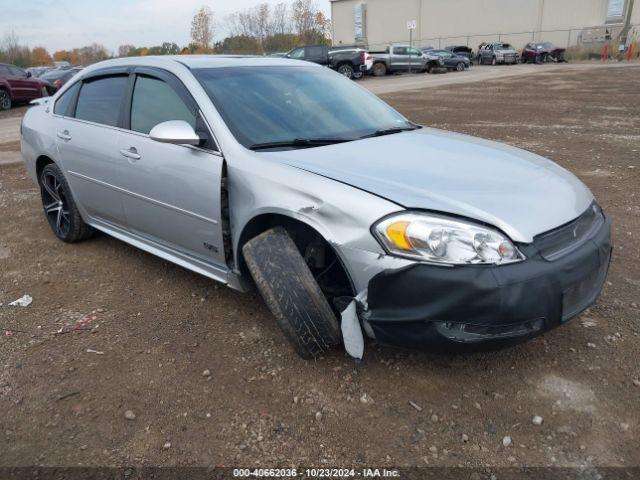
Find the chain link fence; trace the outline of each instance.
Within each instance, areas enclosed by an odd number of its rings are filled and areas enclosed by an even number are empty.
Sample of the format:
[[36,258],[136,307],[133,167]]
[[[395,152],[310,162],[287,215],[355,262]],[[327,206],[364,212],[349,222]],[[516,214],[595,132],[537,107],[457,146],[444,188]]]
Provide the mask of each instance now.
[[[530,42],[551,42],[557,46],[566,48],[575,47],[600,47],[609,40],[616,42],[619,34],[622,29],[621,25],[605,25],[597,27],[573,29],[544,30],[517,32],[489,33],[419,38],[413,40],[413,45],[420,48],[431,47],[440,49],[450,46],[459,46],[464,45],[476,49],[481,43],[502,42],[509,43],[520,49]],[[391,43],[410,43],[408,34],[406,38],[383,43],[369,43],[367,47],[371,50],[383,50]],[[640,25],[631,25],[628,36],[636,43],[640,37]]]

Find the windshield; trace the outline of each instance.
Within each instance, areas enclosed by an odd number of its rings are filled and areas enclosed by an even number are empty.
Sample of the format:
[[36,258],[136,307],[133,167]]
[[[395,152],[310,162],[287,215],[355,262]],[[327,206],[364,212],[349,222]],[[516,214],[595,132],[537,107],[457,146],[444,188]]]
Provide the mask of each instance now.
[[511,50],[514,48],[509,44],[496,44],[494,48],[496,49],[494,50]]
[[329,140],[348,141],[374,135],[380,131],[394,129],[414,129],[414,125],[378,98],[341,75],[326,68],[291,66],[253,66],[194,69],[193,73],[204,88],[238,142],[248,148],[274,143],[299,141],[285,148],[318,146],[309,142],[305,144],[299,140]]

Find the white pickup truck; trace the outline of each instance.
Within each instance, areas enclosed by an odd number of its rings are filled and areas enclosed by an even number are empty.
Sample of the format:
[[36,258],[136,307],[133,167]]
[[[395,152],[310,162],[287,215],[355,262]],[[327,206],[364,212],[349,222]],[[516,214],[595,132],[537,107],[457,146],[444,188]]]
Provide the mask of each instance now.
[[374,76],[382,76],[388,73],[402,71],[430,72],[434,69],[444,67],[443,59],[436,55],[431,55],[427,53],[423,52],[419,49],[408,45],[390,45],[383,51],[372,51],[368,52],[373,56],[373,65],[372,72]]

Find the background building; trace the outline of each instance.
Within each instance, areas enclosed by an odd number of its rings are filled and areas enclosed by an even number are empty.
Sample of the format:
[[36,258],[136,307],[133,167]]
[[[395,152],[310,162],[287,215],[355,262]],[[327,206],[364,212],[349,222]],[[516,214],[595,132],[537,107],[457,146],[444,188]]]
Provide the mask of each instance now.
[[615,35],[619,34],[628,14],[631,24],[640,25],[640,6],[632,7],[635,0],[404,0],[331,0],[334,44],[362,44],[372,49],[381,48],[391,42],[409,42],[407,22],[415,20],[417,25],[412,35],[417,46],[444,47],[448,45],[459,44],[475,47],[483,41],[503,41],[511,43],[518,48],[531,41],[551,41],[560,46],[569,46],[579,44],[584,30],[601,27]]

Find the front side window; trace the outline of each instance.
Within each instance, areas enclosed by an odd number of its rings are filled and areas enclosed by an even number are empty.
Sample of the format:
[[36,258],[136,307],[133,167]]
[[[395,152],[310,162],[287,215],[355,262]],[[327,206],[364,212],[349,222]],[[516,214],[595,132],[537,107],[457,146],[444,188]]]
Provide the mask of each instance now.
[[408,49],[405,47],[394,47],[394,49],[393,51],[395,55],[408,55]]
[[146,134],[154,127],[160,123],[173,120],[183,120],[196,129],[196,115],[183,101],[170,85],[163,81],[152,77],[138,76],[134,89],[131,110],[131,130]]
[[294,50],[289,54],[289,58],[300,59],[304,57],[304,50],[303,48],[299,48]]
[[345,141],[355,140],[382,130],[416,128],[408,120],[374,95],[329,69],[309,66],[252,66],[238,67],[205,68],[192,70],[239,143],[249,148],[274,142],[301,140],[341,139]]
[[26,78],[27,76],[26,72],[16,67],[12,66],[9,67],[12,75],[18,77]]
[[128,78],[127,76],[111,76],[109,77],[103,77],[86,82],[82,86],[79,95],[76,110],[76,118],[110,126],[118,126],[121,105],[123,99]]
[[422,56],[422,52],[416,49],[410,49],[409,52],[411,55],[418,56]]
[[61,95],[61,96],[56,102],[54,108],[54,114],[66,116],[70,115],[70,105],[80,87],[81,83],[77,82]]

